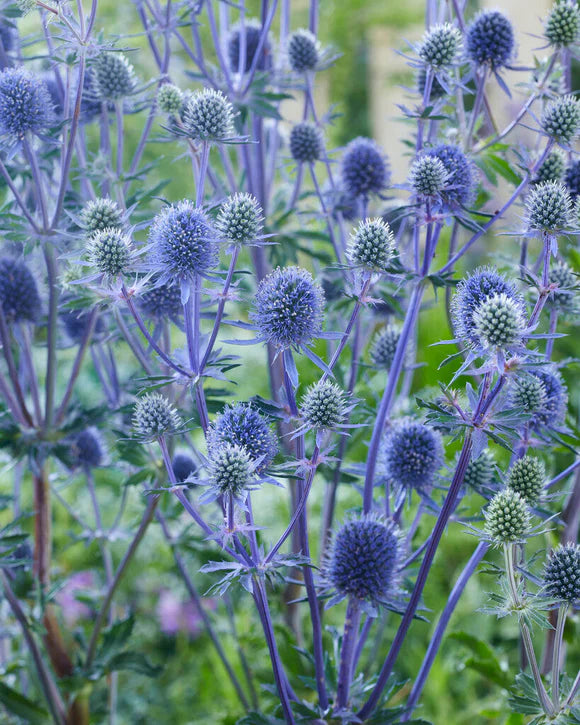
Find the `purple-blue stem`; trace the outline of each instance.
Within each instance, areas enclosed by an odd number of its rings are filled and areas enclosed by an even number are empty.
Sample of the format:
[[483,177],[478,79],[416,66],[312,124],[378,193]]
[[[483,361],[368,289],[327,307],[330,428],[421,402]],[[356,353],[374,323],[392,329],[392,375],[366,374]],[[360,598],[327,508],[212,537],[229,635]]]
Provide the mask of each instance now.
[[22,417],[30,427],[35,427],[32,418],[27,408],[15,363],[12,350],[10,333],[2,305],[0,305],[0,339],[3,355],[5,359],[8,371],[8,375],[13,387],[15,395]]
[[472,138],[477,120],[480,112],[485,90],[485,86],[487,78],[487,68],[483,66],[475,71],[476,77],[476,94],[471,114],[470,122],[464,144],[464,149],[466,152],[470,150]]
[[[425,110],[429,105],[434,76],[434,72],[431,67],[427,67],[426,71],[425,82],[422,104],[422,110]],[[423,147],[424,119],[420,118],[418,120],[418,126],[416,144],[416,152],[420,152]]]
[[356,644],[358,636],[361,613],[360,604],[354,597],[350,597],[347,605],[341,649],[337,688],[336,707],[337,711],[343,710],[347,707],[352,677]]
[[266,18],[263,18],[262,27],[260,36],[246,82],[243,89],[242,96],[244,97],[247,93],[253,81],[257,68],[258,63],[260,58],[277,9],[278,0],[273,0],[272,5],[267,14]]
[[29,140],[25,137],[22,143],[24,154],[29,165],[32,175],[34,192],[37,198],[38,210],[41,214],[42,222],[42,232],[47,233],[49,230],[49,221],[48,210],[45,191],[45,187],[38,161],[37,156],[31,148]]
[[58,269],[54,246],[46,240],[43,246],[43,251],[47,273],[47,281],[49,293],[47,323],[47,342],[45,388],[45,408],[44,429],[48,431],[53,424],[57,378],[57,357],[58,315],[59,291]]

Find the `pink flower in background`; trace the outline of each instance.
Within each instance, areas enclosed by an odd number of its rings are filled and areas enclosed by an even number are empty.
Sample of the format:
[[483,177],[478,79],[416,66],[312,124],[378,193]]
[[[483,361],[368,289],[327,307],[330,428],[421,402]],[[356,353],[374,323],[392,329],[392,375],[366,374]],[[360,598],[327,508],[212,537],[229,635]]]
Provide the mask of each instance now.
[[[165,634],[174,635],[181,631],[194,636],[198,635],[203,625],[202,620],[194,603],[190,601],[182,601],[170,590],[164,589],[160,591],[157,607],[157,613],[160,623],[161,629]],[[216,604],[213,599],[206,599],[203,603],[211,609],[215,609]]]
[[90,607],[77,599],[77,594],[84,590],[92,589],[94,586],[94,576],[92,572],[88,571],[82,571],[74,574],[69,578],[65,585],[57,594],[56,599],[62,610],[63,616],[68,626],[73,626],[80,620],[89,617],[91,613]]

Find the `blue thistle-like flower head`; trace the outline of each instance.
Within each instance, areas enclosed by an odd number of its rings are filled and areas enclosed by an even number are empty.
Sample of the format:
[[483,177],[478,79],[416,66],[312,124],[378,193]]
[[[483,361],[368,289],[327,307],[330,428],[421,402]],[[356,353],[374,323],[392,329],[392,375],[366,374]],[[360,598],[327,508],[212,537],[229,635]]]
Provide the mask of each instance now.
[[544,465],[541,460],[530,456],[524,456],[514,462],[509,471],[506,482],[506,486],[510,489],[517,492],[531,506],[535,505],[539,499],[544,487],[546,480],[545,470]]
[[[77,343],[81,341],[87,329],[91,315],[89,311],[85,309],[71,308],[66,307],[59,311],[59,317],[64,327],[67,334],[72,341]],[[94,333],[102,333],[104,328],[102,319],[98,316],[94,329]],[[65,295],[62,299],[63,304],[68,301]]]
[[216,222],[216,228],[220,236],[231,244],[242,245],[254,243],[262,233],[263,216],[261,206],[255,197],[247,193],[237,193],[227,199],[221,207]]
[[515,43],[513,27],[509,20],[503,13],[493,10],[484,10],[476,17],[467,29],[466,53],[469,58],[473,63],[479,66],[488,65],[495,71],[508,64],[514,53]]
[[577,308],[577,297],[578,277],[570,266],[560,260],[550,266],[549,279],[550,284],[556,284],[557,288],[551,293],[547,304],[563,312],[574,312]]
[[580,131],[580,102],[572,95],[567,95],[556,99],[548,103],[543,113],[541,121],[542,127],[546,134],[561,144],[566,145],[570,144],[578,135]]
[[104,101],[116,102],[132,94],[135,89],[136,81],[133,67],[124,54],[119,52],[102,52],[95,59],[91,69],[93,73],[94,93],[99,100]]
[[394,424],[385,435],[383,447],[383,459],[386,476],[399,487],[409,490],[413,489],[421,493],[425,493],[431,488],[436,474],[443,462],[443,448],[440,435],[436,431],[419,421],[404,419]]
[[106,228],[94,233],[89,239],[87,247],[89,262],[99,274],[111,278],[115,278],[128,272],[134,256],[130,237],[120,229]]
[[576,0],[556,0],[549,14],[545,24],[545,35],[551,45],[557,48],[567,47],[577,42],[580,31],[580,10]]
[[[541,165],[536,174],[534,181],[535,184],[540,184],[546,182],[559,182],[565,179],[566,164],[565,157],[560,149],[557,149],[548,155]],[[569,187],[568,192],[571,193]]]
[[285,268],[277,268],[260,282],[254,301],[253,319],[258,327],[261,336],[279,348],[288,348],[295,346],[307,345],[321,332],[324,308],[324,295],[321,288],[308,271],[298,267],[293,266]]
[[580,160],[572,162],[568,167],[565,172],[564,178],[568,192],[574,201],[580,194]]
[[39,318],[41,303],[36,282],[28,267],[22,262],[8,257],[0,258],[0,302],[4,314],[8,322],[16,322],[25,321],[34,322]]
[[162,321],[168,319],[177,319],[183,312],[183,306],[181,298],[181,291],[178,285],[172,284],[157,284],[147,291],[143,293],[139,300],[139,306],[146,316],[152,319]]
[[315,69],[320,59],[320,47],[316,38],[313,33],[306,29],[298,29],[289,36],[287,47],[287,54],[289,63],[292,70],[296,72],[301,73]]
[[372,605],[378,605],[396,598],[398,592],[397,579],[397,569],[400,558],[400,547],[398,531],[394,524],[371,515],[367,515],[346,520],[333,536],[329,553],[324,569],[324,579],[327,584],[335,589],[340,598],[351,597],[362,603],[367,602]]
[[441,144],[426,151],[424,155],[438,158],[442,163],[447,173],[445,185],[441,191],[450,202],[465,205],[472,200],[474,191],[475,181],[473,166],[467,157],[458,146],[445,144]]
[[522,408],[525,413],[534,414],[541,411],[546,401],[546,389],[541,379],[534,375],[524,375],[515,379],[510,396],[510,401],[515,408]]
[[410,182],[417,194],[424,196],[434,196],[443,191],[447,183],[448,177],[448,172],[442,160],[434,155],[426,154],[418,157],[413,163],[411,167],[409,176]]
[[518,493],[510,488],[506,488],[495,495],[484,512],[485,522],[485,532],[491,541],[497,544],[509,544],[523,541],[530,530],[531,520],[529,509],[525,499]]
[[88,201],[81,210],[80,217],[80,223],[83,229],[90,235],[95,232],[110,228],[122,228],[124,224],[124,216],[122,211],[117,202],[107,197]]
[[160,111],[172,116],[179,116],[183,110],[184,100],[184,95],[180,88],[175,85],[168,83],[164,83],[159,89],[157,96],[157,103]]
[[21,139],[28,133],[39,134],[46,130],[54,120],[53,104],[50,93],[45,83],[41,80],[22,68],[6,68],[0,74],[0,133],[4,134],[17,139]]
[[557,427],[563,423],[567,414],[568,396],[567,389],[560,374],[557,370],[536,370],[529,373],[538,379],[543,385],[545,392],[545,398],[542,405],[534,414],[532,418],[531,424],[533,428],[538,429],[544,427]]
[[291,131],[289,143],[291,155],[294,160],[300,163],[313,163],[324,156],[324,142],[321,130],[316,124],[308,121],[304,121],[294,125]]
[[331,381],[325,380],[316,383],[310,386],[302,400],[302,414],[308,427],[316,430],[336,428],[344,422],[347,409],[345,393],[340,387]]
[[232,105],[221,91],[206,88],[191,95],[186,101],[183,114],[183,123],[188,136],[197,141],[222,142],[232,137],[233,129],[234,110]]
[[560,545],[549,554],[544,573],[544,585],[547,596],[574,605],[580,600],[580,545],[569,543],[564,545]]
[[480,343],[476,330],[474,315],[476,311],[486,299],[502,294],[514,301],[523,313],[525,309],[524,301],[513,283],[508,281],[493,268],[485,267],[476,269],[471,275],[460,282],[452,299],[451,309],[455,337],[461,340],[467,341],[473,346],[478,347]]
[[524,317],[519,302],[503,292],[489,297],[482,301],[473,314],[474,334],[478,341],[478,347],[483,349],[496,348],[505,349],[518,342],[521,338],[526,326]]
[[103,462],[105,454],[103,442],[98,431],[93,428],[88,428],[77,435],[72,442],[71,447],[72,454],[77,465],[87,468],[94,468],[100,466]]
[[477,492],[482,493],[491,486],[494,476],[494,459],[488,449],[484,449],[477,458],[471,458],[467,466],[464,477],[464,485],[471,488]]
[[526,204],[529,226],[534,230],[553,232],[565,229],[569,223],[572,207],[572,201],[565,185],[558,181],[549,181],[533,186],[526,200]]
[[419,51],[420,58],[428,65],[435,69],[439,69],[453,64],[458,53],[461,43],[461,34],[458,28],[448,23],[445,23],[434,26],[424,34]]
[[145,440],[154,440],[164,435],[175,432],[180,427],[180,419],[176,410],[167,398],[157,392],[149,393],[138,399],[134,409],[133,420],[133,425],[138,435]]
[[394,245],[394,237],[389,225],[379,218],[362,221],[358,228],[354,230],[348,243],[347,257],[354,266],[362,267],[370,271],[383,272],[387,269],[393,257]]
[[217,263],[217,253],[216,236],[205,213],[188,200],[183,200],[175,205],[165,207],[155,218],[149,232],[150,252],[150,261],[166,279],[176,282],[185,279],[190,279],[196,274],[204,274]]
[[238,402],[227,406],[216,418],[207,433],[207,444],[210,457],[225,444],[235,445],[245,449],[253,462],[257,464],[259,471],[267,468],[274,458],[278,449],[276,436],[268,422],[251,404]]
[[[242,72],[247,73],[250,71],[256,55],[262,31],[262,26],[260,22],[253,19],[245,21],[243,28],[239,24],[234,26],[230,33],[227,44],[227,51],[230,68],[237,73]],[[261,71],[265,71],[271,69],[272,61],[271,44],[268,36],[264,43],[258,59],[256,62],[256,70]],[[242,58],[242,44],[243,34],[245,34],[246,50],[245,63]],[[241,67],[243,62],[244,64],[243,70]]]
[[400,337],[401,331],[399,326],[391,325],[387,325],[375,335],[372,342],[370,353],[371,359],[374,365],[382,369],[388,369],[392,363]]
[[179,452],[174,455],[172,462],[172,468],[176,479],[180,484],[187,480],[190,476],[196,473],[197,467],[193,459],[187,454]]
[[373,140],[358,136],[347,145],[342,159],[341,170],[344,188],[349,193],[356,197],[367,197],[371,194],[380,194],[387,186],[391,177],[387,157],[380,148]]
[[209,479],[214,489],[221,495],[230,494],[237,498],[242,496],[245,491],[250,487],[254,480],[254,468],[248,451],[243,447],[226,443],[213,452],[210,462]]

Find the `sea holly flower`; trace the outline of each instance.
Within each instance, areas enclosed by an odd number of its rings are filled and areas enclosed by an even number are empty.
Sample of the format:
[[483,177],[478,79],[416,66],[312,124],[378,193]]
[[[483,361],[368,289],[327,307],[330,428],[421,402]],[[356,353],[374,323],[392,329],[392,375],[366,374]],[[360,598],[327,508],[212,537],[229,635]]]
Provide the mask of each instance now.
[[328,380],[324,380],[310,386],[302,400],[301,411],[307,427],[315,430],[339,428],[346,418],[348,409],[345,392],[336,384]]
[[157,97],[157,101],[159,108],[162,112],[172,116],[179,116],[183,110],[184,100],[184,95],[180,88],[170,83],[164,83],[159,89]]
[[542,116],[541,123],[544,132],[558,143],[566,147],[574,141],[580,131],[580,104],[576,98],[571,95],[567,95],[550,102],[547,105]]
[[509,64],[514,54],[515,46],[514,32],[511,22],[502,12],[494,10],[484,10],[472,22],[467,29],[466,46],[467,57],[477,66],[488,66],[495,71]]
[[443,463],[443,447],[440,434],[421,422],[409,419],[404,419],[395,423],[386,433],[384,438],[382,456],[386,478],[399,487],[409,493],[414,490],[421,494],[427,494],[433,485],[437,473]]
[[0,302],[4,316],[8,322],[19,322],[23,321],[36,322],[40,316],[41,308],[41,302],[35,278],[24,262],[8,257],[2,257],[0,261]]
[[580,546],[576,544],[560,545],[549,554],[544,573],[544,586],[546,594],[551,598],[574,605],[580,600]]
[[530,374],[539,380],[543,386],[545,391],[545,398],[540,408],[532,416],[531,424],[534,429],[539,430],[545,427],[552,428],[557,428],[564,423],[567,409],[568,399],[567,389],[558,370],[547,369],[545,370],[536,370],[530,371]]
[[427,154],[418,157],[412,164],[409,177],[411,185],[417,194],[427,197],[432,197],[437,195],[444,190],[448,179],[448,172],[442,160],[436,156]]
[[[566,171],[566,160],[561,150],[557,149],[547,156],[540,166],[534,179],[534,184],[541,184],[545,182],[558,182],[563,181]],[[566,178],[566,183],[568,187],[568,192],[572,194]]]
[[498,349],[507,350],[520,342],[526,326],[522,312],[518,302],[504,293],[500,293],[487,298],[476,308],[473,314],[474,334],[477,340],[477,345],[483,349]]
[[96,232],[106,229],[119,229],[123,228],[125,220],[125,216],[116,201],[106,197],[88,201],[83,207],[79,216],[79,224],[87,234],[89,236]]
[[522,542],[529,533],[531,528],[531,518],[528,506],[524,498],[517,492],[510,488],[506,488],[495,495],[484,512],[485,522],[485,533],[494,544],[508,544]]
[[20,141],[28,134],[39,135],[46,131],[54,121],[53,104],[48,88],[43,81],[22,68],[7,68],[0,72],[0,134],[7,136],[12,141]]
[[447,174],[444,186],[441,191],[445,198],[452,206],[457,205],[464,206],[472,201],[475,187],[475,177],[472,164],[458,146],[447,144],[441,144],[426,150],[425,154],[439,159],[443,165]]
[[369,272],[385,272],[391,262],[394,251],[394,236],[388,224],[381,219],[371,219],[360,223],[359,227],[354,230],[350,238],[347,252],[347,256],[351,264]]
[[133,426],[138,436],[145,441],[152,441],[160,438],[165,435],[175,433],[181,425],[181,420],[176,410],[167,398],[158,393],[149,393],[138,399],[134,408],[133,419]]
[[232,105],[221,91],[206,88],[193,94],[186,100],[183,113],[183,124],[185,132],[192,139],[199,142],[206,142],[221,143],[233,139],[233,128],[234,110]]
[[458,53],[461,43],[461,32],[458,28],[448,23],[445,23],[435,26],[424,34],[419,50],[419,56],[425,63],[435,69],[439,69],[453,64]]
[[306,29],[299,29],[291,34],[287,43],[287,54],[289,64],[292,70],[298,73],[315,70],[320,58],[320,45],[313,33]]
[[225,200],[220,208],[216,223],[216,229],[219,235],[227,242],[232,245],[250,245],[258,243],[262,237],[263,225],[263,211],[257,199],[249,193],[237,193]]
[[372,342],[370,352],[370,356],[373,363],[377,368],[388,369],[392,363],[400,337],[401,330],[399,326],[393,325],[388,325],[375,334]]
[[118,102],[135,92],[136,80],[133,67],[125,55],[119,52],[101,52],[95,59],[92,65],[94,90],[95,95],[99,100],[107,102]]
[[516,492],[531,506],[535,505],[539,499],[546,481],[545,469],[543,463],[539,459],[529,456],[525,456],[514,462],[509,471],[506,481],[506,487]]
[[545,23],[545,35],[550,44],[557,48],[564,48],[577,43],[580,32],[580,11],[576,2],[572,0],[557,0],[554,3]]
[[560,232],[568,227],[571,215],[572,201],[564,184],[558,181],[548,181],[535,185],[526,199],[527,219],[531,228],[538,231],[553,233]]
[[371,195],[380,195],[388,186],[390,179],[390,172],[387,157],[377,144],[373,140],[362,137],[358,137],[349,143],[345,149],[341,164],[341,173],[345,190],[353,196],[367,198]]
[[308,121],[304,121],[293,126],[291,131],[289,144],[292,157],[297,162],[310,164],[322,159],[324,155],[324,142],[321,130],[317,125]]
[[96,274],[106,279],[113,280],[130,272],[135,255],[130,237],[121,229],[111,228],[106,228],[92,234],[87,243],[87,251],[89,264],[94,268]]
[[[258,20],[250,19],[231,28],[227,43],[227,49],[228,59],[231,70],[237,73],[248,73],[254,63],[262,33],[262,25]],[[269,36],[267,36],[264,42],[255,66],[257,71],[266,71],[270,69],[272,64],[272,51]],[[245,62],[242,57],[242,43],[245,35]]]
[[207,434],[207,443],[210,456],[216,451],[227,444],[238,446],[244,449],[260,471],[268,467],[276,455],[278,448],[276,436],[269,423],[251,404],[238,402],[232,405],[228,405],[216,418],[209,428]]

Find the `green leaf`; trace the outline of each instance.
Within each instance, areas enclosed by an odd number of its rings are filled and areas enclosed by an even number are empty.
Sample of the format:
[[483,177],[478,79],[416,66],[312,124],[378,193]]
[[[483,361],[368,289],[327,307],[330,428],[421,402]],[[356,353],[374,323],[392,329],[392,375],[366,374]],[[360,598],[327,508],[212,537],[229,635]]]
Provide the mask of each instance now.
[[122,652],[116,655],[109,660],[106,667],[106,672],[123,670],[130,671],[152,678],[157,676],[163,669],[161,666],[154,666],[148,660],[145,655],[137,652],[128,651]]
[[132,614],[128,618],[117,622],[104,632],[103,642],[98,654],[97,659],[104,664],[109,662],[127,643],[132,633],[134,625],[134,618]]
[[28,723],[36,723],[42,725],[50,721],[48,712],[15,690],[0,682],[0,701],[9,712],[23,719]]

